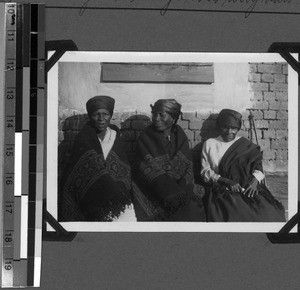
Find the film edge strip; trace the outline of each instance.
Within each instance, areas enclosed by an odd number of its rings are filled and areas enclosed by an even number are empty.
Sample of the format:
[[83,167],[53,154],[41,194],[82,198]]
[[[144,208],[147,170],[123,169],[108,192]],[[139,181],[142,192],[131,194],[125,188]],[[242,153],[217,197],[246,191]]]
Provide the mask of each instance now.
[[3,186],[3,236],[2,259],[2,286],[7,287],[12,287],[14,284],[13,278],[14,264],[14,242],[15,238],[14,223],[15,208],[16,204],[14,198],[14,185],[15,181],[14,166],[15,168],[14,156],[16,147],[15,144],[15,93],[16,77],[15,73],[16,61],[16,22],[17,10],[15,2],[4,6],[5,12],[4,18],[5,20],[5,55],[4,78],[4,153]]
[[[1,198],[2,206],[2,242],[1,246],[2,258],[1,287],[22,287],[29,286],[38,287],[40,283],[42,234],[42,208],[44,173],[43,168],[44,134],[43,128],[45,111],[44,76],[44,47],[45,41],[44,16],[44,4],[0,3],[1,14],[5,20],[3,29],[4,33],[5,52],[4,56],[5,60],[3,94],[4,104],[4,133],[2,179],[3,194]],[[37,92],[36,97],[30,100],[31,88]],[[30,113],[30,107],[39,109]],[[34,173],[34,178],[30,178],[30,172]],[[30,145],[36,149],[30,150]]]
[[[5,7],[4,3],[0,3],[0,39],[4,40],[0,42],[0,98],[0,131],[3,137],[4,129],[4,119],[5,121],[4,114],[4,78],[5,56],[5,33],[6,29],[5,22]],[[3,182],[4,178],[3,170],[3,166],[0,166],[0,174],[1,178],[0,183],[0,206],[1,218],[3,221],[3,211],[4,207],[3,200],[3,192],[4,186]],[[3,222],[1,222],[0,227],[0,231],[1,237],[0,241],[1,255],[0,253],[1,259],[1,263],[3,263],[2,259],[3,251]],[[0,140],[1,144],[0,145],[0,164],[3,164],[4,150],[4,141],[2,137]],[[2,282],[2,267],[1,269],[0,277]]]

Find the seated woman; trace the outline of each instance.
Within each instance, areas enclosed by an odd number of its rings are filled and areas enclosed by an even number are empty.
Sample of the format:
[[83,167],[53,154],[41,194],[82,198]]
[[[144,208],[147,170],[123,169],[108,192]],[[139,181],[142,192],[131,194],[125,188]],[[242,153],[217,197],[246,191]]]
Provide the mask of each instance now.
[[217,128],[219,131],[219,137],[209,139],[203,144],[201,164],[202,166],[201,175],[205,182],[209,185],[206,189],[205,201],[207,217],[208,221],[219,222],[281,222],[285,221],[284,209],[281,203],[274,198],[266,186],[261,182],[264,178],[262,163],[262,154],[259,147],[244,137],[235,136],[241,127],[242,115],[234,110],[227,109],[223,109],[219,114],[217,118]]
[[152,107],[152,124],[145,129],[140,136],[137,142],[137,153],[139,169],[139,174],[138,183],[141,189],[149,199],[154,207],[158,207],[162,210],[154,216],[152,220],[169,221],[205,221],[205,213],[202,205],[201,192],[200,186],[194,186],[194,181],[192,164],[192,160],[187,137],[181,127],[176,124],[181,112],[181,106],[175,99],[159,99]]
[[75,139],[72,152],[69,163],[66,166],[62,175],[60,187],[59,210],[59,221],[136,221],[134,210],[132,206],[131,195],[131,170],[124,151],[124,147],[118,132],[111,128],[110,122],[113,112],[115,100],[108,96],[95,96],[87,101],[86,106],[89,118],[89,121],[78,134]]

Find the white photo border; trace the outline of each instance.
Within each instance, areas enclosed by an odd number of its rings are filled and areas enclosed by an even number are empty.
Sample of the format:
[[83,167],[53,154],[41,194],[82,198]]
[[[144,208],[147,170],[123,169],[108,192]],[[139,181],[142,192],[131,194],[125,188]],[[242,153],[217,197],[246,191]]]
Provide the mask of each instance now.
[[[46,187],[47,211],[57,220],[57,210],[58,138],[57,139],[58,127],[58,63],[67,62],[96,62],[101,63],[105,62],[118,63],[176,63],[219,62],[223,63],[276,62],[287,63],[278,53],[205,53],[183,52],[122,52],[70,51],[64,54],[48,73],[47,96],[47,129],[46,152]],[[67,231],[78,232],[254,232],[268,233],[277,232],[286,224],[282,222],[278,223],[270,222],[266,223],[242,222],[235,223],[199,222],[59,222]],[[288,64],[288,153],[289,157],[288,162],[288,220],[298,212],[298,193],[298,73]],[[48,225],[47,231],[53,231],[52,227]],[[48,57],[49,59],[54,52],[50,52]],[[299,56],[295,53],[294,57]]]

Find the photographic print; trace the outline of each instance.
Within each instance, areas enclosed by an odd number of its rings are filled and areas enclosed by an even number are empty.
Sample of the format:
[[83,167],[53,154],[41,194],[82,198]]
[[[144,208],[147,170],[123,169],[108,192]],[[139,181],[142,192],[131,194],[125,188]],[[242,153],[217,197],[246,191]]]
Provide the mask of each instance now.
[[277,232],[297,212],[298,174],[298,118],[297,107],[298,78],[295,72],[279,54],[231,53],[120,52],[66,52],[48,73],[47,114],[47,209],[67,231],[158,231],[209,232]]

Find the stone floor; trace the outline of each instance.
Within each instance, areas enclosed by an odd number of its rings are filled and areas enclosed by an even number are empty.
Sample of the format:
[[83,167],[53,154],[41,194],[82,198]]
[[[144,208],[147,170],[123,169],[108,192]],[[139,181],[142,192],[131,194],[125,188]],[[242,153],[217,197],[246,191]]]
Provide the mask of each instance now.
[[287,217],[288,207],[288,176],[283,174],[275,175],[271,174],[273,175],[266,175],[266,184],[269,189],[275,198],[279,200],[283,205],[286,211],[286,215]]

